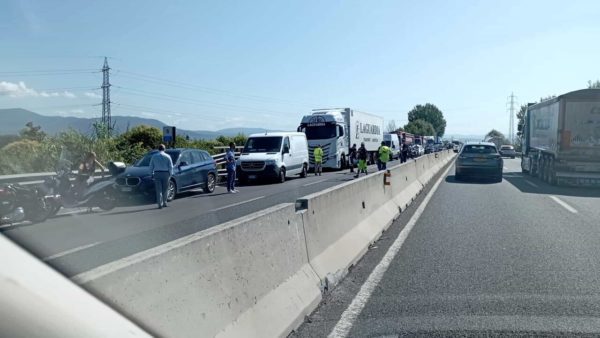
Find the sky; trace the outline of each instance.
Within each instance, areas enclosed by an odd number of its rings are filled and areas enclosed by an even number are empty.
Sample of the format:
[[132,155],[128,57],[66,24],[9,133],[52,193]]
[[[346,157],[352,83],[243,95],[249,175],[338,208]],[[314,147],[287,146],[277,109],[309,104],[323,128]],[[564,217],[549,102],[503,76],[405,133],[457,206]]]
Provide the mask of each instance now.
[[214,130],[230,127],[261,127],[269,129],[295,130],[303,116],[315,108],[349,107],[379,115],[401,127],[407,122],[407,112],[417,104],[432,103],[439,107],[447,120],[446,135],[482,135],[494,128],[507,134],[509,123],[507,99],[514,91],[518,103],[533,102],[549,95],[557,95],[587,87],[587,81],[600,79],[600,1],[473,1],[202,1],[54,1],[7,0],[0,2],[0,108],[24,108],[46,115],[97,117],[101,115],[101,66],[106,55],[110,66],[112,114],[151,117],[187,130]]

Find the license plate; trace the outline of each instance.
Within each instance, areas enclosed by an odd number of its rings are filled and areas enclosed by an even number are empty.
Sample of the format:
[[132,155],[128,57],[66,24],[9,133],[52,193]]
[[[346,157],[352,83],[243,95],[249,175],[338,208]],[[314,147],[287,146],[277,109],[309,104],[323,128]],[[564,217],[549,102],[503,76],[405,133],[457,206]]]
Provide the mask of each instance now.
[[251,179],[256,179],[256,175],[249,175],[248,178]]
[[488,160],[485,158],[475,158],[474,161],[477,162],[484,162]]
[[123,187],[122,186],[121,191],[126,192],[131,192],[132,190],[132,188],[130,187]]

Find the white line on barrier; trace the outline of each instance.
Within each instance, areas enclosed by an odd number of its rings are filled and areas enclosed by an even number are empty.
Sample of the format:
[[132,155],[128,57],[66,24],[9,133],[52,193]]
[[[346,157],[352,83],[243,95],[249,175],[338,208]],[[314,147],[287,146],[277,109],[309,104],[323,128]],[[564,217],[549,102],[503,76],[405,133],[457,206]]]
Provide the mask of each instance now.
[[328,180],[326,179],[322,179],[317,181],[309,183],[303,185],[303,187],[305,187],[320,183]]
[[540,187],[536,184],[530,181],[525,179],[525,182],[531,186],[537,188],[538,188]]
[[572,213],[578,213],[578,211],[565,202],[559,198],[555,196],[549,196],[550,198],[567,210]]
[[49,256],[42,258],[43,261],[48,261],[54,259],[73,253],[95,246],[101,243],[102,242],[96,242],[85,245],[84,245],[68,250]]
[[214,209],[210,210],[213,211],[217,211],[240,205],[243,204],[258,200],[267,197],[265,196],[261,196],[252,199],[236,203],[221,207]]
[[410,232],[424,211],[428,203],[442,181],[446,177],[451,166],[449,166],[436,182],[399,235],[378,264],[371,273],[354,298],[349,306],[342,314],[340,319],[334,328],[328,336],[332,338],[337,337],[346,337],[349,333],[355,321],[358,317],[393,260],[399,251]]

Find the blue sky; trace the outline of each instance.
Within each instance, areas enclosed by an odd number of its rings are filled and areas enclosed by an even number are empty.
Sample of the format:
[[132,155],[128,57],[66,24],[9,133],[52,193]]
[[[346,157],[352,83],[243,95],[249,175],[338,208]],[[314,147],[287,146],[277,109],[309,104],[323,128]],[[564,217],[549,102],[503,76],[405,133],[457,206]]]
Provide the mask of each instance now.
[[[48,115],[98,116],[101,74],[93,71],[101,68],[104,56],[110,56],[113,109],[113,115],[133,115],[156,118],[184,129],[216,129],[242,126],[295,130],[302,116],[315,107],[351,107],[378,114],[401,125],[406,123],[408,110],[417,104],[429,102],[438,105],[448,120],[447,134],[483,134],[493,128],[508,132],[507,96],[514,92],[520,102],[532,102],[543,96],[584,88],[588,80],[600,79],[600,1],[424,1],[420,2],[390,1],[10,1],[0,2],[0,108],[21,107]],[[51,74],[24,72],[62,70]]]

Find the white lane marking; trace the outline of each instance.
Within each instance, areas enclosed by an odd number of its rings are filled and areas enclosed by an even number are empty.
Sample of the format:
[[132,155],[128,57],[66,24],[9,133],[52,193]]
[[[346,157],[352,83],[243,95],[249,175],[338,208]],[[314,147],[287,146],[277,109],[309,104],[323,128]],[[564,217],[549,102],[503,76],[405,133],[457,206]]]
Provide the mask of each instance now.
[[42,258],[43,261],[46,261],[58,258],[79,251],[95,246],[101,243],[102,242],[96,242],[85,245],[84,245],[68,250],[49,256]]
[[531,186],[537,188],[538,188],[540,187],[536,184],[526,179],[524,181]]
[[255,198],[240,202],[228,205],[214,209],[211,210],[212,212],[221,210],[236,206],[254,201],[267,197],[265,196],[260,196]]
[[550,198],[563,207],[567,210],[572,213],[578,213],[578,211],[574,208],[559,198],[551,195]]
[[358,317],[369,300],[373,292],[379,283],[414,226],[421,216],[430,200],[440,184],[446,177],[449,170],[452,166],[449,166],[436,182],[399,235],[378,264],[371,273],[356,295],[347,309],[343,312],[339,321],[328,336],[329,338],[345,337],[348,335],[355,321]]
[[303,185],[303,187],[309,186],[323,182],[327,180],[328,179],[322,179],[317,181],[309,183]]

